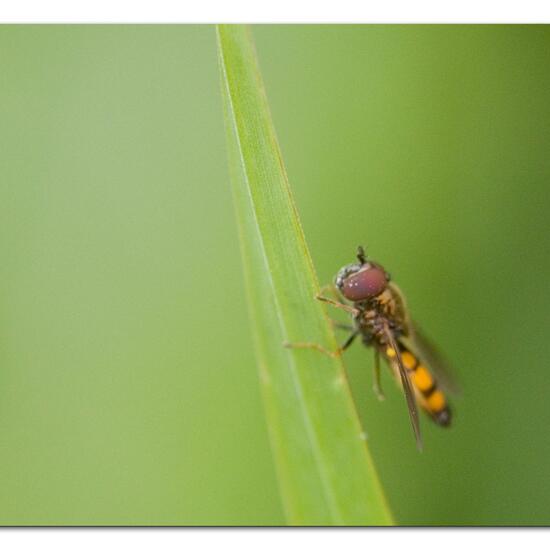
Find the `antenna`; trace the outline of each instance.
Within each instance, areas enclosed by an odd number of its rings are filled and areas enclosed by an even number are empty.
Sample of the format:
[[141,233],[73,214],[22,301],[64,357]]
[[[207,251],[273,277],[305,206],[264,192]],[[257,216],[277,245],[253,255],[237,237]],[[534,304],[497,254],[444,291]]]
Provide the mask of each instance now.
[[366,263],[366,256],[364,248],[362,246],[358,246],[357,251],[357,258],[362,266],[364,264]]

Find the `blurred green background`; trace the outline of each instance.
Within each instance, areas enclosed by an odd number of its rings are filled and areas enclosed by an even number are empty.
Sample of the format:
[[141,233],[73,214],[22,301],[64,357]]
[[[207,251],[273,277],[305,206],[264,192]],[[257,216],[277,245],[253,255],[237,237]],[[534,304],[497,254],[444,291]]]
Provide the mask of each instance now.
[[[0,150],[0,524],[283,524],[284,520],[271,458],[250,336],[227,168],[214,27],[208,26],[0,26]],[[549,358],[550,260],[550,26],[256,26],[253,31],[285,162],[320,280],[328,283],[341,265],[352,261],[356,244],[364,243],[372,257],[384,264],[407,295],[413,314],[452,361],[463,386],[463,397],[454,400],[455,425],[447,432],[424,420],[425,453],[416,452],[402,396],[385,371],[386,402],[378,403],[371,390],[371,354],[357,345],[346,357],[354,394],[389,501],[400,524],[550,524]]]

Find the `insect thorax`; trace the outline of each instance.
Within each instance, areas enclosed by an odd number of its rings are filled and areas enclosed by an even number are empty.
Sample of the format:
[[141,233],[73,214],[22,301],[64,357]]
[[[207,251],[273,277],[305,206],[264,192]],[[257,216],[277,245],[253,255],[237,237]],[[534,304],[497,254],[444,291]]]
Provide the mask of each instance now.
[[381,346],[387,345],[386,339],[384,333],[384,327],[387,324],[396,339],[405,333],[405,321],[403,312],[399,298],[388,288],[379,295],[372,299],[355,305],[360,312],[355,321],[357,327],[361,333],[364,343],[368,345],[377,344]]

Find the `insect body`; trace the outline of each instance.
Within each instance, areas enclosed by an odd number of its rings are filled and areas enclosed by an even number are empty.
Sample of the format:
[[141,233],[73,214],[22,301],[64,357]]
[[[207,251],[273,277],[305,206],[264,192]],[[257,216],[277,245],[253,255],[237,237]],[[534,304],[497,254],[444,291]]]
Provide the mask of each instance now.
[[[339,351],[344,351],[359,335],[365,345],[375,349],[375,391],[382,397],[379,381],[379,355],[383,356],[401,384],[405,395],[414,432],[419,448],[421,444],[417,404],[440,426],[449,426],[451,421],[451,412],[445,395],[439,386],[438,379],[441,372],[440,358],[411,323],[403,296],[382,266],[366,259],[363,249],[359,247],[357,256],[358,262],[344,266],[338,273],[335,280],[335,285],[340,295],[352,305],[341,300],[335,301],[320,295],[318,298],[350,313],[353,321],[353,327],[349,327],[351,334]],[[297,345],[301,347],[319,347],[306,344]],[[440,372],[436,378],[435,371],[437,367]]]

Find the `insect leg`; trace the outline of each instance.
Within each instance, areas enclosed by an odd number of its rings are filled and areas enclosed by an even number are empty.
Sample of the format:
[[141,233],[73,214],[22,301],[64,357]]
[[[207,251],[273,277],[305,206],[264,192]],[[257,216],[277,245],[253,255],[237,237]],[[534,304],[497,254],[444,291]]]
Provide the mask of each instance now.
[[338,358],[341,354],[341,348],[339,348],[334,352],[327,349],[323,347],[319,344],[312,342],[284,342],[283,345],[284,347],[292,349],[314,349],[320,352],[333,358]]
[[[334,285],[328,284],[321,288],[319,295],[315,297],[323,302],[324,300],[318,296],[324,297],[323,296],[326,292],[330,292],[335,299],[339,304],[346,305],[342,298],[336,289]],[[348,331],[349,332],[356,330],[354,326],[347,324],[338,322],[330,319],[331,324],[336,328]]]
[[385,398],[381,385],[380,376],[380,355],[378,349],[375,349],[374,354],[374,366],[373,371],[374,369],[373,375],[374,373],[373,382],[373,389],[377,398],[382,402]]
[[333,327],[339,329],[344,330],[350,332],[354,331],[355,329],[356,328],[351,325],[347,324],[334,321],[335,320],[330,319],[330,321]]
[[328,292],[331,294],[334,299],[340,303],[345,303],[336,288],[333,284],[327,284],[320,289],[319,295],[323,295]]
[[341,353],[347,349],[353,342],[359,333],[355,330],[341,346],[339,349],[340,353]]
[[[359,333],[351,326],[352,333],[348,339],[334,352],[326,349],[319,344],[311,342],[283,342],[284,347],[291,348],[311,349],[315,349],[333,358],[340,356],[351,344],[357,335]],[[316,295],[316,299],[322,301],[353,314],[354,316],[360,312],[352,307],[334,300],[325,297],[320,294]],[[346,329],[350,329],[347,325]]]
[[332,305],[332,306],[343,310],[354,315],[357,315],[360,311],[355,308],[338,302],[325,297],[321,295],[317,295],[314,297],[318,300],[326,303]]
[[333,358],[339,357],[353,342],[359,333],[355,330],[342,345],[334,352],[330,351],[320,345],[316,343],[310,342],[286,342],[282,345],[287,348],[304,349],[314,349],[323,353]]

